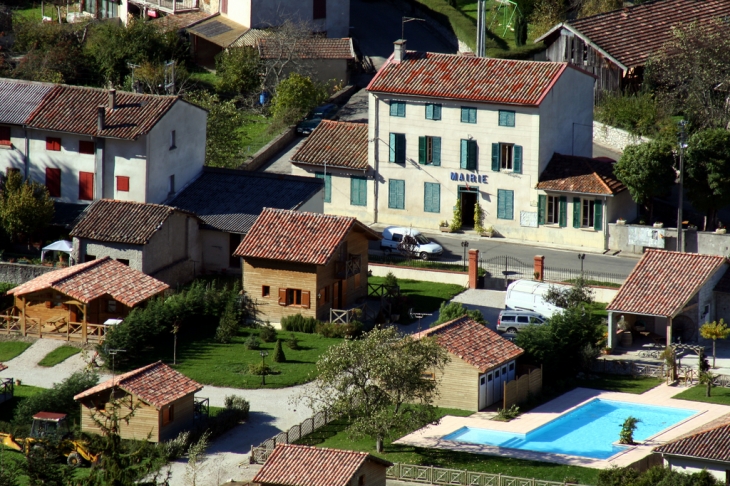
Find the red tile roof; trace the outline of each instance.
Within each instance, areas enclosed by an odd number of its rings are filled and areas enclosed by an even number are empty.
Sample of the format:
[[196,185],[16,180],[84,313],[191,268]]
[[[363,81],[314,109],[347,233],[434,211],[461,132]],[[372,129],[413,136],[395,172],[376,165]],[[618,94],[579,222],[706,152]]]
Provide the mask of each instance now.
[[154,26],[164,31],[175,31],[184,29],[190,27],[203,21],[216,14],[213,14],[201,11],[191,11],[174,14],[175,15],[167,15],[154,19],[151,21]]
[[[625,68],[629,68],[643,65],[651,55],[655,54],[672,36],[672,27],[697,21],[700,25],[707,25],[716,20],[721,20],[730,14],[730,2],[726,0],[658,0],[571,21],[565,26],[597,46]],[[564,24],[560,24],[535,41],[550,40],[557,37],[556,33]]]
[[161,408],[187,395],[200,391],[204,386],[189,378],[160,361],[117,376],[74,396],[74,400],[79,400],[109,389],[114,385],[135,396],[159,410]]
[[300,59],[342,59],[347,60],[355,58],[355,55],[351,38],[321,38],[301,39],[294,41],[287,39],[282,40],[274,37],[261,37],[258,41],[259,52],[261,59],[276,59],[288,57],[293,55]]
[[465,316],[412,335],[416,340],[425,337],[435,337],[440,346],[476,368],[482,373],[501,365],[522,355],[524,350],[485,326],[481,324]]
[[115,300],[127,306],[132,307],[168,289],[169,285],[108,257],[99,259],[47,273],[9,290],[7,294],[19,296],[49,288],[54,289],[79,301],[86,304],[99,297],[109,295]]
[[548,165],[539,178],[537,188],[543,190],[605,195],[612,195],[623,191],[627,188],[613,175],[613,163],[592,158],[567,155],[555,153]]
[[259,216],[234,253],[235,256],[276,260],[317,265],[326,265],[335,254],[341,243],[352,230],[361,232],[370,240],[377,240],[381,239],[375,232],[352,217],[277,209],[265,208]]
[[148,243],[150,239],[177,209],[169,206],[117,200],[102,199],[93,202],[84,212],[80,220],[71,231],[70,235],[76,237],[104,241],[143,245]]
[[291,159],[291,162],[322,166],[326,163],[327,167],[336,167],[363,170],[368,168],[368,124],[323,120],[300,147]]
[[399,95],[410,95],[469,101],[538,106],[567,67],[567,63],[521,61],[408,51],[403,62],[395,63],[391,57],[375,76],[368,86],[368,91]]
[[607,307],[609,311],[668,317],[675,317],[700,289],[727,261],[726,257],[648,249],[626,280],[617,294]]
[[658,447],[654,448],[654,452],[670,455],[682,456],[715,461],[730,462],[730,424],[726,423],[717,427],[677,439]]
[[[123,139],[134,139],[149,132],[156,124],[179,99],[174,96],[161,96],[121,92],[116,92],[116,108],[112,110],[108,109],[108,90],[96,88],[60,85],[56,85],[24,123],[31,128],[103,137]],[[105,110],[105,123],[103,131],[99,131],[97,122],[99,105],[107,106]]]
[[368,460],[387,468],[393,464],[365,452],[361,452],[290,444],[278,444],[263,466],[253,479],[253,483],[268,485],[295,486],[348,486],[352,483],[353,477]]

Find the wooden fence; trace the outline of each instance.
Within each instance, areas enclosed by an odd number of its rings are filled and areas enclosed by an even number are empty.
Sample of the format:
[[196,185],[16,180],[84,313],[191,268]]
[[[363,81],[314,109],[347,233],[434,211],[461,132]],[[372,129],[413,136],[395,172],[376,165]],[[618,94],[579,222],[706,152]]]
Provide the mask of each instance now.
[[525,478],[471,471],[396,463],[386,471],[386,477],[390,479],[429,484],[442,485],[487,486],[561,486],[574,485],[579,483],[559,482],[529,478]]
[[273,451],[277,444],[286,444],[293,443],[297,441],[336,419],[335,415],[324,411],[315,413],[315,415],[292,427],[289,430],[281,432],[273,437],[261,443],[258,447],[252,446],[249,460],[251,464],[264,464]]
[[513,405],[517,405],[526,402],[530,396],[534,396],[540,394],[542,390],[542,367],[531,369],[514,380],[504,384],[503,403],[503,408],[508,409]]

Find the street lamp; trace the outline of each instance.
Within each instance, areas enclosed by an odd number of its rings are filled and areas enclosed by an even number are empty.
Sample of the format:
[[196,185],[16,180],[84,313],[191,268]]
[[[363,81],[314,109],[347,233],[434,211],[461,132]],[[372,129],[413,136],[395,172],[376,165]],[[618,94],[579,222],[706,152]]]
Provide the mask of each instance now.
[[469,246],[469,245],[468,241],[463,241],[462,240],[461,245],[463,249],[463,261],[464,271],[466,271],[466,263],[467,253],[467,249]]
[[265,362],[265,357],[268,356],[268,352],[261,349],[260,354],[262,358],[262,366],[261,370],[262,376],[262,386],[265,386],[265,377],[266,373]]
[[687,122],[685,120],[681,120],[678,125],[680,130],[679,137],[679,187],[678,194],[679,192],[678,210],[677,233],[677,246],[676,251],[680,252],[684,252],[683,237],[683,176],[684,154],[684,150],[687,146],[686,141],[686,132],[685,130]]
[[406,23],[413,21],[418,21],[425,22],[425,19],[421,18],[409,17],[404,16],[403,18],[402,16],[402,32],[401,39],[405,38],[404,34],[404,30],[405,24]]
[[584,261],[586,254],[584,253],[580,253],[578,254],[578,258],[580,261],[581,267],[581,271],[580,276],[581,274],[581,279],[583,279],[583,269]]

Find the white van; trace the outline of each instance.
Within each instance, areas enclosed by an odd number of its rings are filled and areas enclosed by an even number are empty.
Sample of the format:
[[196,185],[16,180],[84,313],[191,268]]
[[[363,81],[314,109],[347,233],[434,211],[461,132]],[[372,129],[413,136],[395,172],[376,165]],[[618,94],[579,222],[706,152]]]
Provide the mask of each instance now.
[[550,317],[554,314],[563,310],[562,308],[555,306],[544,301],[543,297],[552,285],[562,290],[569,288],[566,286],[528,280],[517,280],[509,285],[506,292],[505,305],[507,309],[532,311],[540,314],[546,317]]
[[440,256],[443,252],[443,248],[439,244],[432,242],[424,235],[420,231],[410,228],[393,226],[385,228],[382,233],[382,237],[380,245],[381,249],[385,252],[398,251],[398,246],[405,235],[411,235],[415,240],[417,248],[415,250],[416,255],[425,261],[431,258]]

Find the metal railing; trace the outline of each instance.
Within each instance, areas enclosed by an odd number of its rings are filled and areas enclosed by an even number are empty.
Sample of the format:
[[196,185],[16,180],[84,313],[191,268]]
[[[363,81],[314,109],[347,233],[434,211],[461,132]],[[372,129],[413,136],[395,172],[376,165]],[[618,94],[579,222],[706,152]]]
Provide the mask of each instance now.
[[603,272],[597,272],[586,270],[582,272],[577,269],[546,267],[543,269],[544,275],[544,280],[557,282],[574,283],[578,281],[581,277],[590,284],[597,285],[603,283],[611,285],[621,285],[626,279],[626,275]]
[[308,435],[336,419],[335,415],[326,411],[322,411],[316,413],[311,417],[285,431],[281,432],[273,437],[263,442],[258,446],[252,446],[249,460],[251,464],[264,464],[275,448],[277,444],[288,444],[293,443]]
[[199,397],[195,396],[194,399],[194,419],[197,420],[209,417],[209,398]]
[[0,403],[2,403],[13,398],[14,394],[14,385],[13,378],[0,378]]
[[472,471],[396,463],[386,471],[386,478],[427,484],[442,485],[487,486],[562,486],[579,484],[574,482],[561,482],[531,478],[526,478]]

